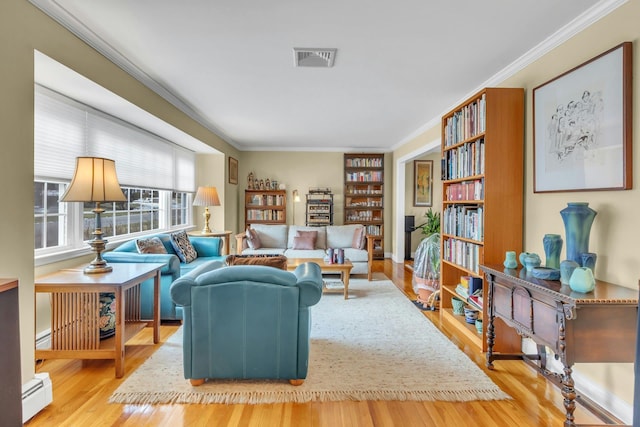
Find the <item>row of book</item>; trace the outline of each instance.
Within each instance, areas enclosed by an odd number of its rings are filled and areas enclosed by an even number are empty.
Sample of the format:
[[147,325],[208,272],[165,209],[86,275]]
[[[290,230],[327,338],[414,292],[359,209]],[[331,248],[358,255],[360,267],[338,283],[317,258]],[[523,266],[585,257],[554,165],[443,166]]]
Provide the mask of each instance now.
[[346,182],[380,182],[383,180],[383,176],[382,171],[363,171],[359,172],[346,172]]
[[378,225],[370,225],[366,226],[366,234],[378,236],[378,235],[382,235],[382,226]]
[[282,221],[285,219],[283,210],[247,210],[246,212],[247,220],[264,221]]
[[485,166],[485,147],[484,138],[480,138],[474,141],[468,142],[458,147],[444,152],[444,156],[442,159],[442,169],[441,174],[443,180],[458,179],[484,174]]
[[482,206],[467,206],[454,205],[446,207],[443,211],[442,222],[443,233],[473,240],[480,241],[484,241],[484,223],[483,212],[484,210]]
[[450,117],[446,119],[444,132],[445,140],[445,146],[450,146],[465,140],[485,131],[486,102],[484,93],[480,99],[464,106],[461,110],[457,111]]
[[456,239],[445,239],[443,243],[443,248],[442,259],[460,266],[477,274],[480,274],[479,267],[480,254],[481,248],[479,245]]
[[348,167],[383,167],[383,161],[381,157],[371,158],[367,157],[365,158],[350,158],[346,159],[345,166]]
[[446,200],[452,201],[465,200],[483,200],[484,196],[483,179],[478,179],[478,180],[459,182],[461,183],[453,183],[447,186],[445,192]]
[[249,205],[262,206],[280,206],[284,204],[284,196],[280,195],[250,195]]

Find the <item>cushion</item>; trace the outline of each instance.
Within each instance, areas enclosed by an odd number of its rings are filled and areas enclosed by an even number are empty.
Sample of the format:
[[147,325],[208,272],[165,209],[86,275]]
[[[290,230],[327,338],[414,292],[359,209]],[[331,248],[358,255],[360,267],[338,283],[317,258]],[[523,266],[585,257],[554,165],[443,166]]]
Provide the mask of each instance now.
[[261,246],[261,241],[256,231],[250,228],[247,228],[246,232],[247,242],[250,249],[260,249],[262,245]]
[[166,254],[167,250],[161,240],[157,237],[153,237],[145,239],[140,239],[136,240],[136,245],[138,253],[145,254]]
[[115,310],[116,306],[115,301],[115,293],[100,293],[99,302],[100,313],[99,328],[100,339],[108,338],[115,335],[116,315]]
[[300,235],[297,231],[310,231],[315,232],[317,237],[315,242],[314,247],[318,249],[326,249],[326,230],[325,226],[302,226],[290,225],[288,231],[287,242],[286,248],[291,249],[293,248],[294,241],[294,237]]
[[287,239],[288,225],[280,224],[253,224],[250,228],[256,231],[260,239],[262,248],[280,248],[285,249],[287,244]]
[[312,247],[308,249],[312,249],[316,248],[316,243],[318,234],[316,230],[310,231],[299,230],[296,232],[296,236],[294,236],[294,244],[293,249],[299,249],[295,247],[295,237],[303,237],[308,238],[312,240]]
[[352,244],[353,236],[356,229],[362,227],[362,224],[347,224],[349,225],[326,226],[327,234],[327,243],[328,247],[333,248],[351,248]]
[[356,249],[364,249],[365,245],[366,236],[365,229],[364,227],[359,227],[355,229],[351,246],[351,248]]
[[296,250],[312,250],[314,249],[315,239],[310,235],[307,235],[303,236],[298,236],[294,237],[294,242],[293,249]]
[[189,263],[196,259],[198,255],[196,251],[192,245],[185,231],[181,231],[170,234],[172,246],[173,246],[177,256],[180,258],[181,262]]
[[287,257],[280,255],[274,255],[267,254],[263,255],[252,255],[248,256],[240,255],[229,255],[226,259],[226,264],[230,266],[235,265],[260,265],[269,266],[286,270],[287,268]]

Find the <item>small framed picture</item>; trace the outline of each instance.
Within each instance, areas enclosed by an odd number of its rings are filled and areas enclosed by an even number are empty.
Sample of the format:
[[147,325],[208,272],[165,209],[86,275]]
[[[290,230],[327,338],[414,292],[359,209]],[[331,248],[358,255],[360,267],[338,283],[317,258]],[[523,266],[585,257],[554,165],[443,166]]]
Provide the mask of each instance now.
[[238,160],[232,157],[229,157],[229,163],[228,167],[229,171],[229,178],[228,180],[230,184],[238,184]]
[[414,206],[427,207],[432,206],[433,167],[433,160],[414,160]]

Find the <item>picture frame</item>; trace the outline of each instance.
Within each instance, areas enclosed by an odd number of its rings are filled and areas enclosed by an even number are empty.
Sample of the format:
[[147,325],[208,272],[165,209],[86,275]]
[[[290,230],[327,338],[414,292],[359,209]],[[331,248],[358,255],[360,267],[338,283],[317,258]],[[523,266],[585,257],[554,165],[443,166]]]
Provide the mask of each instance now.
[[228,163],[229,175],[228,182],[231,184],[238,184],[238,160],[232,157],[229,157]]
[[534,193],[606,190],[624,190],[632,188],[632,42],[624,42],[617,46],[533,89]]
[[433,180],[433,160],[414,160],[414,199],[413,206],[420,207],[432,207]]

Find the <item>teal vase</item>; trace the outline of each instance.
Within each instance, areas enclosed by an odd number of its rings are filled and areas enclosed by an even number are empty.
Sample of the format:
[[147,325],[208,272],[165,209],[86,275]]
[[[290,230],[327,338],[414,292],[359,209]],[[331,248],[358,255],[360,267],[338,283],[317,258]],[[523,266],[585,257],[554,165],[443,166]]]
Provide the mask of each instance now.
[[545,234],[543,238],[543,245],[545,253],[546,264],[545,265],[547,268],[558,269],[560,268],[560,256],[563,244],[563,240],[561,236],[557,234]]
[[517,264],[516,253],[515,251],[507,251],[505,254],[505,259],[503,263],[504,267],[508,269],[513,269],[517,268]]
[[589,207],[587,202],[570,202],[567,207],[560,211],[565,227],[566,253],[566,258],[574,261],[582,266],[582,253],[589,253],[589,242],[591,227],[597,212]]

